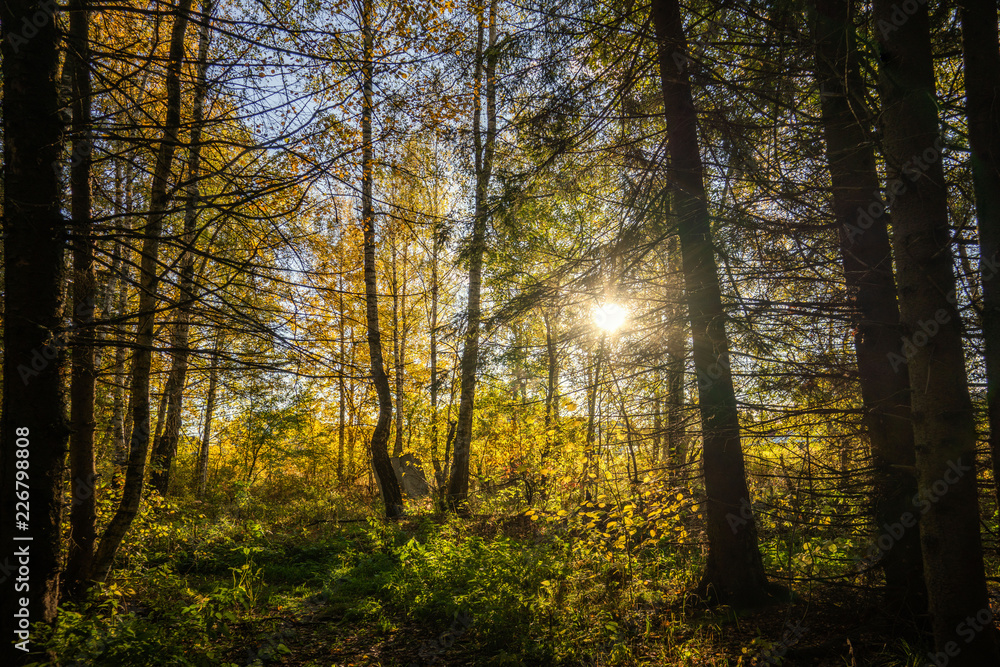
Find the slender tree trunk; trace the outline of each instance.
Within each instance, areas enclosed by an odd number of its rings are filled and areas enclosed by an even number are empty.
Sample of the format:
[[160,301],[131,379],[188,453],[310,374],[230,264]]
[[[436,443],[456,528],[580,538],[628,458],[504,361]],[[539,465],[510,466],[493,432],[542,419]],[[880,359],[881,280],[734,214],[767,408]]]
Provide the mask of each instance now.
[[966,107],[970,143],[972,148],[971,163],[976,203],[980,252],[980,272],[982,296],[982,322],[985,353],[989,439],[992,461],[995,497],[1000,508],[1000,285],[996,279],[1000,270],[1000,155],[1000,84],[996,78],[1000,68],[1000,47],[998,43],[998,17],[996,4],[974,0],[960,1],[965,71]]
[[405,422],[403,412],[403,401],[406,397],[406,393],[403,387],[403,383],[406,376],[406,291],[409,287],[406,274],[406,262],[409,257],[409,251],[408,244],[403,244],[403,277],[399,285],[399,319],[397,323],[399,327],[399,352],[396,358],[396,443],[393,448],[393,452],[398,452],[395,456],[403,456],[403,427]]
[[676,62],[674,55],[688,53],[678,0],[653,0],[652,13],[658,45],[670,161],[669,175],[676,187],[674,195],[692,337],[694,362],[699,379],[709,550],[707,566],[699,586],[700,594],[739,606],[754,606],[765,602],[769,596],[752,513],[741,444],[738,413],[730,365],[730,354],[711,232],[690,80],[683,62]]
[[[679,468],[686,465],[688,457],[687,445],[688,441],[684,411],[684,386],[686,354],[683,304],[683,288],[679,279],[682,271],[675,271],[682,264],[676,238],[671,238],[664,249],[664,264],[669,276],[669,288],[666,297],[671,303],[667,310],[666,359],[665,377],[666,393],[661,408],[665,413],[665,432],[663,458],[670,465]],[[668,207],[671,200],[666,199]]]
[[[670,462],[667,456],[668,449],[663,445],[664,437],[662,402],[658,385],[654,390],[653,405],[652,460],[654,464],[659,462],[668,463]],[[659,378],[657,378],[657,384],[659,384]]]
[[372,24],[372,0],[364,0],[363,16],[364,62],[363,76],[364,96],[362,116],[363,151],[362,214],[364,242],[364,271],[366,299],[367,340],[369,347],[373,382],[377,393],[379,409],[377,421],[370,444],[373,472],[376,477],[384,504],[387,517],[394,518],[402,515],[404,510],[401,491],[392,466],[387,447],[392,417],[392,395],[383,359],[378,307],[378,290],[375,251],[376,242],[375,221],[372,203],[373,165],[372,123],[374,38]]
[[344,254],[345,241],[344,236],[344,227],[341,226],[340,250],[341,256],[341,272],[339,278],[338,312],[339,330],[339,345],[338,356],[340,371],[338,382],[338,396],[339,400],[337,477],[339,483],[344,483],[344,466],[346,419],[346,334],[345,303],[344,292],[346,288],[343,270],[345,261]]
[[183,413],[183,392],[187,374],[189,355],[188,351],[191,311],[196,296],[194,281],[194,251],[197,240],[196,229],[200,202],[201,156],[201,135],[203,124],[203,107],[207,92],[208,51],[211,35],[210,25],[213,8],[213,0],[204,0],[202,4],[203,21],[200,27],[198,65],[193,94],[191,129],[189,140],[188,183],[186,195],[181,257],[179,261],[180,274],[176,320],[172,336],[172,362],[165,388],[166,404],[165,431],[155,442],[151,456],[150,484],[162,497],[168,493],[172,463],[178,447]]
[[395,432],[393,452],[393,457],[401,457],[403,452],[403,437],[404,417],[403,404],[405,393],[403,389],[405,364],[406,326],[405,308],[407,283],[406,272],[407,251],[405,245],[402,255],[402,277],[400,277],[399,266],[398,237],[395,230],[392,235],[392,279],[393,301],[393,338],[395,381]]
[[[1,664],[14,666],[40,658],[37,652],[30,659],[24,649],[34,651],[34,623],[54,621],[59,598],[62,486],[68,431],[62,375],[64,359],[59,338],[64,302],[65,275],[63,253],[66,225],[62,215],[59,161],[62,136],[57,80],[59,32],[53,14],[58,7],[25,0],[8,0],[0,5],[0,53],[2,57],[3,93],[2,102],[4,165],[4,233],[3,421],[0,427],[0,500],[4,508],[0,528],[3,565],[14,569],[19,549],[30,557],[29,593],[15,591],[17,576],[0,577]],[[24,37],[20,31],[42,10],[48,16],[32,37]],[[29,628],[23,632],[15,615],[26,597]],[[18,515],[16,503],[29,501],[24,495],[30,481],[30,516]]]
[[685,366],[683,330],[678,320],[674,320],[669,326],[666,344],[667,349],[666,388],[666,434],[663,457],[670,465],[680,467],[687,463],[687,436],[683,412],[684,400],[684,380]]
[[[439,456],[439,425],[438,402],[440,385],[438,367],[438,323],[439,285],[438,267],[439,257],[439,234],[437,212],[435,208],[435,217],[432,226],[431,287],[430,345],[430,393],[431,415],[431,458],[438,490],[443,489],[447,479],[444,474]],[[437,191],[435,182],[435,198]]]
[[121,501],[99,544],[95,560],[94,580],[104,582],[120,545],[138,512],[141,499],[150,437],[149,383],[153,340],[154,318],[157,296],[159,242],[168,199],[168,183],[174,151],[178,143],[181,99],[180,72],[184,56],[184,37],[193,0],[178,0],[174,14],[166,77],[167,105],[165,123],[152,178],[148,218],[145,226],[140,269],[139,315],[131,383],[132,419],[129,458]]
[[[896,5],[888,0],[875,0],[874,10],[879,40],[884,153],[893,213],[893,252],[899,286],[899,307],[904,335],[899,356],[908,359],[919,494],[936,499],[919,510],[922,553],[936,650],[952,657],[948,665],[984,665],[1000,663],[993,628],[966,639],[962,630],[968,619],[989,608],[981,546],[975,464],[976,428],[966,372],[948,223],[948,204],[941,157],[943,148],[938,117],[927,6],[918,3],[913,13],[899,26]],[[948,649],[953,642],[962,648],[956,657]]]
[[167,396],[167,388],[165,384],[160,394],[160,398],[158,408],[156,412],[156,419],[155,428],[152,435],[153,435],[152,442],[156,442],[160,437],[163,432],[166,414]]
[[[879,532],[915,509],[911,501],[918,488],[913,471],[915,455],[909,400],[909,381],[905,361],[894,362],[891,355],[898,351],[899,317],[886,215],[882,205],[871,138],[871,115],[865,103],[851,0],[816,0],[815,9],[816,76],[820,85],[822,115],[845,280],[854,310],[854,340],[863,405],[875,471],[875,523]],[[893,613],[912,617],[926,611],[926,596],[918,526],[905,531],[880,558],[885,572],[887,601]]]
[[198,462],[198,477],[197,498],[204,499],[207,490],[208,468],[211,436],[218,377],[218,357],[221,340],[221,335],[217,335],[216,341],[210,359],[209,382],[207,392],[204,424]]
[[[452,470],[448,491],[448,501],[453,508],[459,508],[466,503],[469,491],[469,470],[479,352],[479,335],[481,312],[481,293],[482,269],[488,213],[486,199],[492,172],[496,133],[496,104],[495,99],[497,54],[496,45],[496,0],[490,0],[488,23],[488,45],[484,54],[484,22],[480,16],[475,67],[473,137],[475,144],[475,167],[476,177],[474,227],[470,246],[469,283],[467,303],[467,326],[461,363],[461,391]],[[481,94],[483,77],[485,80],[487,128],[484,139],[481,132]]]
[[[587,500],[591,498],[590,488],[595,484],[598,471],[599,460],[596,447],[599,443],[599,439],[595,437],[598,425],[597,416],[597,411],[603,361],[605,356],[606,336],[602,334],[596,356],[592,368],[588,368],[588,415],[585,445],[586,469],[584,479]],[[587,480],[591,473],[595,476],[593,483]]]
[[[126,418],[127,413],[126,394],[127,377],[126,368],[127,346],[129,336],[129,326],[120,320],[116,329],[117,338],[112,373],[114,380],[112,418],[112,456],[113,470],[111,482],[113,488],[118,488],[121,469],[125,467],[127,460],[126,435],[127,431]],[[130,248],[122,241],[122,255],[121,276],[116,297],[115,314],[116,318],[123,318],[127,309],[131,256]],[[125,228],[131,231],[132,209],[132,197],[131,166],[126,167],[126,179],[124,213]]]
[[[451,453],[455,438],[455,434],[457,426],[457,421],[453,421],[452,418],[455,400],[455,391],[457,384],[457,374],[460,362],[457,350],[455,350],[455,357],[452,363],[451,378],[449,385],[449,400],[446,414],[449,425],[446,440],[443,460],[444,460],[443,478],[446,480],[451,480],[451,474],[452,458]],[[441,506],[444,510],[447,505],[447,488],[442,487],[441,492]]]
[[393,361],[395,388],[394,441],[392,457],[399,457],[402,453],[402,439],[401,426],[402,422],[401,369],[399,361],[400,354],[399,301],[398,266],[398,251],[395,224],[390,229],[389,234],[391,261],[390,285],[392,298],[392,333]]
[[543,318],[546,336],[547,376],[545,412],[545,449],[542,456],[543,465],[549,454],[556,436],[552,431],[557,430],[559,422],[559,381],[558,338],[557,325],[559,314],[550,314],[547,310],[543,310]]
[[[355,403],[355,386],[353,378],[349,378],[347,384],[347,392],[346,397],[348,404],[347,422],[348,426],[346,456],[346,475],[353,483],[355,479],[355,447],[360,421]],[[357,354],[358,346],[353,344],[354,336],[354,330],[352,326],[352,339],[350,363],[351,368],[357,368]]]
[[[112,263],[108,270],[108,276],[100,300],[99,317],[104,320],[110,319],[113,315],[117,294],[117,287],[122,271],[122,257],[124,250],[124,244],[116,240],[112,254]],[[118,162],[115,166],[115,176],[113,210],[115,214],[121,214],[124,209],[124,179],[122,163]],[[94,331],[94,343],[95,349],[94,362],[95,372],[97,376],[101,375],[104,354],[107,346],[104,342],[100,331]],[[95,303],[95,317],[98,317],[98,309]]]
[[89,12],[85,0],[73,0],[70,6],[70,38],[66,56],[72,71],[72,155],[70,173],[74,276],[73,289],[73,322],[76,332],[73,343],[71,370],[71,425],[70,448],[71,506],[67,563],[64,575],[64,597],[75,599],[87,590],[92,566],[96,539],[96,476],[94,446],[95,419],[94,414],[96,369],[93,325],[96,303],[96,285],[92,236],[90,172],[92,151],[90,130],[91,100],[89,34]]

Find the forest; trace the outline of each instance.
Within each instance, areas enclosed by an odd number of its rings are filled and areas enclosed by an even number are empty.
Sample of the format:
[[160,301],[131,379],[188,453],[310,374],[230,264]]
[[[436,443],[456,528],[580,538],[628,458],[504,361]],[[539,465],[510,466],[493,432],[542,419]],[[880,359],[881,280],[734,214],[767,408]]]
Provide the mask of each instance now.
[[0,0],[2,191],[2,412],[0,430],[0,666],[413,667],[436,665],[1000,667],[1000,220],[1000,34],[997,2],[901,0],[205,0]]

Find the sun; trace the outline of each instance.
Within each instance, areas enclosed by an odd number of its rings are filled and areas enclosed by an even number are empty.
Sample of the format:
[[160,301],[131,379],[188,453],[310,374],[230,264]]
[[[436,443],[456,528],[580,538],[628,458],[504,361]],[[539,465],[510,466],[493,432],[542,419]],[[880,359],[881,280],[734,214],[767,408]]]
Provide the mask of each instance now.
[[593,320],[597,327],[606,332],[612,333],[619,329],[624,323],[627,317],[627,310],[619,304],[613,303],[604,303],[606,304],[595,306],[593,313]]

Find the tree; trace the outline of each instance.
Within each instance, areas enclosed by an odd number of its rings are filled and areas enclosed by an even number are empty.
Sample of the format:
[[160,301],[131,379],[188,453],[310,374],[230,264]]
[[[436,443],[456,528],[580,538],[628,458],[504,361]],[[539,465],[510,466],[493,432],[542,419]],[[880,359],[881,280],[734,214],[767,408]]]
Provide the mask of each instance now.
[[730,364],[730,354],[715,258],[691,86],[685,62],[687,47],[678,0],[654,0],[651,8],[656,37],[670,160],[668,175],[672,182],[691,331],[694,364],[699,383],[709,550],[707,566],[698,587],[701,595],[738,606],[756,606],[769,600],[771,588],[765,576],[753,517],[747,518],[750,499],[741,444],[739,420]]
[[404,511],[401,491],[388,454],[388,443],[392,419],[392,396],[383,358],[378,306],[378,288],[375,255],[376,245],[375,218],[372,202],[372,190],[374,175],[374,161],[372,135],[374,52],[374,37],[372,0],[363,0],[362,19],[363,44],[362,173],[362,222],[364,242],[364,273],[366,305],[367,339],[370,355],[372,378],[377,394],[379,408],[377,422],[370,441],[373,471],[380,489],[387,518],[399,517]]
[[94,414],[96,371],[94,317],[97,299],[91,217],[91,165],[92,157],[89,10],[84,0],[76,0],[70,7],[70,37],[66,66],[72,70],[72,156],[70,174],[74,277],[73,286],[73,323],[77,330],[72,348],[70,465],[71,495],[70,527],[64,596],[75,598],[86,590],[93,562],[96,539],[96,476],[94,446],[95,419]]
[[[876,474],[875,526],[880,530],[914,509],[911,501],[917,490],[913,469],[915,454],[909,402],[909,381],[905,358],[898,357],[899,317],[885,207],[881,200],[871,133],[871,114],[866,105],[859,52],[854,26],[854,3],[850,0],[817,0],[814,8],[813,29],[816,48],[816,77],[821,93],[821,110],[832,186],[833,204],[846,283],[853,308],[853,336],[866,423]],[[903,533],[882,556],[889,606],[912,617],[925,612],[926,602],[918,526]]]
[[131,381],[132,423],[127,467],[121,502],[102,536],[96,553],[93,576],[96,581],[105,581],[120,545],[138,512],[142,494],[150,436],[150,412],[149,385],[159,273],[158,262],[160,237],[168,201],[168,188],[174,151],[179,142],[181,99],[180,73],[184,56],[184,39],[193,0],[179,0],[174,8],[166,77],[166,115],[151,182],[148,213],[144,229],[140,266],[139,319],[136,334]]
[[184,385],[188,369],[190,314],[196,295],[194,291],[194,270],[195,248],[200,200],[200,181],[203,177],[201,166],[201,138],[204,119],[204,104],[207,91],[206,79],[213,0],[204,0],[202,6],[202,20],[200,28],[197,67],[193,94],[191,127],[188,145],[188,182],[185,203],[181,253],[178,290],[178,303],[172,338],[172,363],[164,390],[166,405],[164,432],[156,439],[151,455],[152,470],[150,480],[152,486],[162,497],[167,494],[172,463],[177,450],[182,418]]
[[998,20],[996,4],[976,1],[963,1],[960,6],[966,98],[965,105],[971,149],[970,161],[973,178],[979,237],[979,268],[982,293],[982,322],[987,388],[987,413],[995,495],[1000,504],[1000,285],[996,279],[1000,270],[997,263],[1000,259],[1000,109],[995,105],[1000,91],[995,75],[1000,69],[1000,47],[998,43]]
[[[469,467],[479,354],[479,334],[481,315],[481,293],[483,258],[486,244],[486,229],[488,218],[487,196],[492,174],[497,129],[496,108],[496,68],[498,57],[496,20],[497,0],[490,0],[487,28],[481,10],[477,11],[478,25],[473,92],[473,124],[475,191],[473,230],[469,245],[469,278],[464,343],[461,361],[461,393],[453,454],[454,458],[448,489],[448,503],[457,508],[466,502],[469,491]],[[487,126],[484,134],[481,128],[483,78],[485,81],[486,119]],[[484,47],[484,34],[488,29],[488,40]]]
[[[57,4],[13,0],[0,4],[0,49],[3,79],[4,217],[4,311],[3,408],[0,432],[0,496],[5,508],[0,528],[1,562],[9,573],[15,570],[21,552],[31,562],[26,589],[16,590],[17,576],[3,576],[0,660],[6,665],[26,664],[33,645],[35,624],[54,622],[59,598],[63,472],[69,430],[65,415],[66,404],[62,376],[64,365],[62,330],[64,271],[63,252],[66,224],[61,211],[60,148],[63,130],[57,86],[58,52]],[[30,503],[20,515],[19,502]]]
[[[948,221],[948,204],[942,164],[943,146],[938,116],[927,6],[920,5],[904,20],[899,20],[897,4],[884,0],[874,2],[875,20],[878,28],[880,92],[883,109],[884,153],[892,202],[893,256],[896,264],[903,338],[900,353],[908,359],[919,493],[924,497],[933,492],[937,500],[921,512],[920,525],[924,569],[936,651],[953,656],[952,665],[996,664],[1000,660],[993,631],[980,632],[970,639],[959,635],[966,618],[989,606],[981,548],[975,466],[976,429],[965,366]],[[953,655],[954,646],[962,646],[958,656]],[[938,493],[944,484],[947,493]]]

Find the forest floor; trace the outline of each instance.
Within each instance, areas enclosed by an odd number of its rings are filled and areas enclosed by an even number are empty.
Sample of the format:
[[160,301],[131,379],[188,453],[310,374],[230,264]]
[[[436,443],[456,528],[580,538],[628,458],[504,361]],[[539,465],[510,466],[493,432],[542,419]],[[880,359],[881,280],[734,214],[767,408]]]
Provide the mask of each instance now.
[[561,522],[537,521],[527,514],[459,519],[426,513],[393,524],[377,520],[325,521],[268,527],[251,520],[209,529],[198,510],[161,509],[146,516],[144,539],[126,554],[126,565],[117,578],[84,607],[66,607],[51,644],[60,665],[296,665],[313,667],[451,665],[830,665],[921,665],[925,650],[885,638],[904,634],[879,609],[877,597],[865,588],[814,582],[797,585],[795,602],[739,615],[728,607],[706,608],[686,593],[696,582],[702,554],[692,547],[600,549]]

